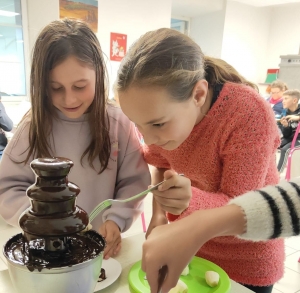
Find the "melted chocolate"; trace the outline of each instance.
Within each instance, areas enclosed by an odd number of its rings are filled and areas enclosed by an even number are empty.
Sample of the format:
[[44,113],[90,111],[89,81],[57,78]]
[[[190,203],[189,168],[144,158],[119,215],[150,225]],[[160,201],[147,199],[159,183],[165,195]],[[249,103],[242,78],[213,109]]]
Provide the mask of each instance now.
[[9,260],[15,263],[26,266],[30,271],[37,270],[66,267],[75,265],[97,257],[105,249],[105,241],[103,237],[96,232],[92,230],[82,233],[78,233],[87,227],[89,221],[87,213],[76,205],[76,198],[81,190],[74,184],[69,182],[67,177],[73,164],[73,162],[65,158],[45,158],[32,161],[30,165],[36,175],[36,183],[27,189],[27,195],[30,199],[32,205],[21,216],[19,222],[20,226],[24,233],[15,235],[6,244],[4,248],[4,253]]
[[14,236],[8,241],[4,247],[4,252],[10,260],[21,265],[25,265],[31,271],[36,269],[40,271],[44,268],[51,269],[75,265],[96,257],[104,250],[105,244],[103,239],[99,242],[93,240],[88,235],[90,231],[89,231],[81,235],[77,234],[67,238],[66,245],[66,249],[63,253],[46,251],[43,248],[43,239],[33,241],[28,244],[21,233]]
[[100,282],[104,281],[107,277],[106,278],[106,273],[104,268],[101,268],[101,270],[98,280],[98,282]]
[[40,271],[44,268],[50,269],[76,265],[96,257],[104,250],[105,244],[103,237],[93,230],[91,230],[84,233],[67,237],[66,244],[66,250],[63,252],[50,252],[43,249],[44,239],[35,240],[29,243],[26,241],[21,233],[14,236],[8,241],[4,247],[4,254],[13,262],[21,265],[25,265],[30,271],[36,270]]

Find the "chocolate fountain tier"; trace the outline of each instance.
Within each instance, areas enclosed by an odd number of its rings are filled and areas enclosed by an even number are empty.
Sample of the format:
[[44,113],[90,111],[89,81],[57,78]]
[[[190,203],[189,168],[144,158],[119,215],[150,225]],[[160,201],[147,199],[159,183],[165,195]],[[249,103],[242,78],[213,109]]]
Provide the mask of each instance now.
[[44,216],[36,216],[29,211],[22,214],[20,221],[20,228],[26,233],[26,237],[30,240],[38,238],[51,237],[62,237],[74,234],[79,232],[85,229],[89,222],[88,218],[85,212],[77,206],[72,214],[54,214],[50,217]]
[[89,222],[88,216],[86,212],[75,205],[77,195],[79,194],[80,190],[75,184],[69,182],[67,177],[73,164],[73,162],[65,158],[43,158],[32,161],[30,165],[36,175],[36,180],[35,184],[29,187],[27,191],[27,195],[30,199],[31,207],[24,212],[21,216],[19,222],[21,228],[24,232],[24,237],[29,241],[36,239],[48,237],[59,238],[77,233],[85,229]]
[[40,158],[35,160],[31,162],[31,168],[34,169],[34,173],[39,177],[55,177],[53,178],[61,177],[65,177],[69,174],[70,170],[70,168],[74,165],[72,161],[66,158],[60,157],[54,157],[52,158]]

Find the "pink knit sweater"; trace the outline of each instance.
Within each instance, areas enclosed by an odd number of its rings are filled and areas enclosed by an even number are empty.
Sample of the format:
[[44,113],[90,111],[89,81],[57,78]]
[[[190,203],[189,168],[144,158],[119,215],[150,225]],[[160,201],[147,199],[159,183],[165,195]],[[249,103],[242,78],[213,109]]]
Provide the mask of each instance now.
[[[184,218],[195,210],[212,208],[225,205],[229,200],[248,191],[279,182],[275,159],[275,152],[280,141],[272,110],[266,102],[251,88],[243,85],[227,83],[223,88],[218,99],[202,121],[195,126],[192,132],[186,141],[176,149],[171,151],[164,150],[156,146],[145,146],[145,158],[148,163],[159,168],[170,168],[180,173],[191,179],[193,195],[189,206],[178,218]],[[264,242],[251,242],[232,237],[218,237],[208,242],[198,251],[197,255],[213,262],[222,267],[234,281],[255,286],[267,286],[273,284],[283,276],[284,246],[282,239],[272,240]],[[176,220],[177,216],[168,215],[170,221]],[[205,222],[198,224],[205,226]]]

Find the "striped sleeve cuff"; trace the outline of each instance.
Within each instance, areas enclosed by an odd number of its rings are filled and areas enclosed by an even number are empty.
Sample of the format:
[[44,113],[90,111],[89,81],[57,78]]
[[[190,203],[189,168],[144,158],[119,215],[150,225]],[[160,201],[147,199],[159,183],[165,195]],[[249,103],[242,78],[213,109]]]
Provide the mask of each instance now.
[[290,181],[291,182],[281,181],[277,186],[268,186],[264,188],[246,193],[245,195],[239,196],[229,201],[229,204],[235,204],[239,206],[243,209],[247,223],[246,232],[238,237],[242,239],[258,241],[271,239],[281,237],[286,237],[300,234],[300,177]]

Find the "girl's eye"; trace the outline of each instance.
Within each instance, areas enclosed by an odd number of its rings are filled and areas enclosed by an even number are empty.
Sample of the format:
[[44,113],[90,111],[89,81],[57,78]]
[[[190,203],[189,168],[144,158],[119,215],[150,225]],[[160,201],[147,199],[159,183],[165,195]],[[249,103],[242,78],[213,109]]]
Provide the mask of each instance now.
[[81,87],[77,86],[75,86],[73,87],[77,90],[81,90],[85,88],[85,86]]
[[53,91],[58,91],[62,90],[62,87],[58,87],[60,88],[52,88]]
[[159,123],[157,124],[153,124],[154,127],[161,127],[165,125],[165,123]]

